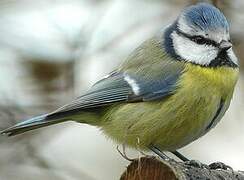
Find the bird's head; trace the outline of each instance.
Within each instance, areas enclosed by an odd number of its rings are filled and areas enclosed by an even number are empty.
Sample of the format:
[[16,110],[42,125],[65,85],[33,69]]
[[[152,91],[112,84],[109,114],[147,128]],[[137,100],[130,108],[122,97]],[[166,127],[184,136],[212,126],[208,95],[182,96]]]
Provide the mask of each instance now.
[[203,66],[208,66],[212,67],[225,66],[238,67],[238,61],[232,49],[232,44],[230,38],[229,29],[229,25],[226,18],[220,10],[213,6],[209,4],[205,3],[199,3],[199,4],[191,6],[183,10],[175,22],[165,32],[165,45],[166,51],[176,58],[182,60]]

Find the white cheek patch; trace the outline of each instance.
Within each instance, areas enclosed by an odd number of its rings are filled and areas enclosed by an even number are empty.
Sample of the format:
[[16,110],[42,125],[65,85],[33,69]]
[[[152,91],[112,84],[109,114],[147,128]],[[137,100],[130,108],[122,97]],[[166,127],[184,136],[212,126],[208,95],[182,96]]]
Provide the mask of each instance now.
[[218,49],[215,47],[207,45],[200,45],[196,43],[185,37],[179,35],[175,32],[174,31],[171,35],[173,41],[174,49],[177,55],[178,55],[183,59],[190,62],[197,64],[204,65],[208,65],[210,64],[212,60],[216,58],[218,54]]
[[139,95],[140,93],[140,88],[135,79],[131,78],[128,74],[124,74],[124,79],[131,87],[135,95]]

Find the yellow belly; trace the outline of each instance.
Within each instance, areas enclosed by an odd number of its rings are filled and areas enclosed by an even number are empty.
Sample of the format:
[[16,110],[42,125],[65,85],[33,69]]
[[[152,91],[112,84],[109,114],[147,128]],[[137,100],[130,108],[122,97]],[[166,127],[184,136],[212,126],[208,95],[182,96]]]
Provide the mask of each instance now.
[[228,108],[238,76],[238,70],[222,67],[213,69],[209,68],[204,68],[199,66],[188,64],[178,84],[178,87],[174,95],[172,95],[159,101],[145,102],[116,105],[106,115],[106,120],[102,128],[102,129],[107,135],[120,143],[126,144],[132,147],[139,148],[146,148],[152,144],[156,145],[163,150],[175,150],[189,143],[203,135],[210,129],[207,128],[213,119],[219,107],[221,99],[225,101],[222,111],[216,121],[219,121],[222,117],[224,113]]

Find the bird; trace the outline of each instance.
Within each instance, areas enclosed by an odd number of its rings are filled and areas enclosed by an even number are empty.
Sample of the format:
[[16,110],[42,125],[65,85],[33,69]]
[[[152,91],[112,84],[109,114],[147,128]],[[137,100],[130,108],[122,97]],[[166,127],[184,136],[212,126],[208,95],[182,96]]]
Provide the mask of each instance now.
[[229,107],[238,78],[239,70],[238,59],[233,50],[230,35],[230,26],[224,14],[216,7],[207,3],[198,3],[184,8],[172,23],[145,41],[138,47],[113,71],[97,82],[81,96],[52,112],[29,119],[4,130],[0,133],[10,136],[18,135],[31,130],[67,121],[73,121],[98,127],[104,134],[119,144],[142,150],[150,150],[163,157],[163,152],[171,152],[184,161],[189,160],[177,151],[185,146],[209,132],[222,118]]

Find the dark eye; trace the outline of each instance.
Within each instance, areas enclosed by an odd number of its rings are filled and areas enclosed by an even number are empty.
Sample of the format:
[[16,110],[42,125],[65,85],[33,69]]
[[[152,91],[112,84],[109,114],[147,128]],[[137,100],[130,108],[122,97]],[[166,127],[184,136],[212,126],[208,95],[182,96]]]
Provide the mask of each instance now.
[[196,42],[198,44],[206,44],[207,42],[205,38],[201,36],[193,36],[192,39],[192,41]]

